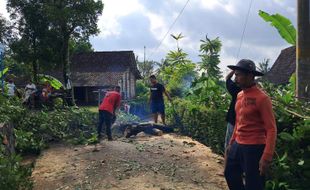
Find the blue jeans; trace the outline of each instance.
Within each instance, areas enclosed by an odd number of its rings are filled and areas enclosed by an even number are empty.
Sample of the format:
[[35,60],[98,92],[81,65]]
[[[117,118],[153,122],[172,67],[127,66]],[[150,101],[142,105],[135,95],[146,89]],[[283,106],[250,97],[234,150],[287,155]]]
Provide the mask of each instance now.
[[227,127],[225,139],[225,148],[224,146],[225,150],[224,148],[225,151],[229,143],[233,133],[234,129],[234,125],[232,125],[232,124],[228,122],[227,125]]
[[[259,162],[263,153],[265,145],[244,145],[234,142],[231,146],[227,154],[227,160],[225,169],[224,173],[228,186],[230,190],[263,190],[265,182],[264,176],[261,176],[259,172]],[[245,174],[245,179],[243,182],[243,174]]]

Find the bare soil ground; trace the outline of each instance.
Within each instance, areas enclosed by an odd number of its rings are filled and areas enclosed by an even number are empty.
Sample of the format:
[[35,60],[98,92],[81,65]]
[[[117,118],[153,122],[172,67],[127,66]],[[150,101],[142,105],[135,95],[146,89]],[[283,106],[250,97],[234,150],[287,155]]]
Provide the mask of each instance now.
[[54,145],[45,151],[36,161],[33,173],[34,185],[34,190],[65,190],[69,189],[80,190],[172,190],[223,190],[227,189],[225,181],[222,175],[223,171],[223,158],[211,152],[209,148],[187,137],[170,134],[166,134],[162,136],[154,136],[138,135],[137,137],[128,139],[121,138],[114,141],[103,141],[97,145],[98,151],[94,151],[94,145],[80,146],[72,146],[60,144]]

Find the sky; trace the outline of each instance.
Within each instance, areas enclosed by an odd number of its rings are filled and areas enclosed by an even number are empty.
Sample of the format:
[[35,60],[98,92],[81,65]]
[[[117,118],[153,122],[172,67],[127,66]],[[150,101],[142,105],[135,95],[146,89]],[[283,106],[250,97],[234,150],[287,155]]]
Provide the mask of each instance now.
[[[220,68],[225,74],[228,70],[226,66],[236,64],[238,60],[244,58],[251,59],[257,63],[270,58],[270,64],[273,64],[282,49],[291,46],[281,38],[276,29],[259,17],[258,13],[259,9],[272,14],[278,13],[290,19],[296,27],[297,14],[296,9],[296,0],[253,0],[243,38],[239,55],[237,55],[251,0],[188,0],[168,0],[102,0],[104,4],[104,8],[103,13],[99,20],[98,25],[100,32],[97,36],[90,37],[90,40],[95,51],[111,51],[132,50],[138,58],[142,61],[144,56],[144,45],[145,47],[145,55],[146,60],[162,61],[170,50],[176,50],[176,43],[170,35],[182,33],[184,37],[178,44],[188,55],[191,60],[195,62],[199,62],[199,46],[206,35],[212,39],[219,37],[222,43],[222,49],[220,53]],[[5,7],[6,0],[0,0],[0,13],[8,18],[8,14]],[[181,15],[179,15],[186,2],[187,5]],[[165,39],[165,34],[168,34]]]

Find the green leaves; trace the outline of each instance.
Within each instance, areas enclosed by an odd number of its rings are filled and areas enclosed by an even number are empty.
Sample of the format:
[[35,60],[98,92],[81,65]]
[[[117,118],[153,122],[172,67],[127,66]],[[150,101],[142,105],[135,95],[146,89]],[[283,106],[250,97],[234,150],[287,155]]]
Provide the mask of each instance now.
[[47,75],[39,74],[38,77],[40,82],[48,82],[51,86],[57,90],[61,88],[62,86],[63,88],[63,84],[57,79],[49,75]]
[[296,30],[290,20],[279,14],[275,14],[271,15],[261,10],[259,12],[259,16],[261,16],[266,22],[270,22],[270,24],[276,28],[283,39],[287,41],[289,44],[294,45],[296,44]]
[[206,39],[204,40],[199,40],[201,41],[200,50],[201,54],[199,56],[201,57],[200,68],[202,70],[206,72],[207,72],[208,77],[211,77],[215,79],[219,80],[221,76],[221,72],[219,67],[218,66],[220,62],[219,53],[221,49],[222,44],[218,37],[212,40],[210,39],[206,36]]
[[290,134],[286,132],[281,132],[279,135],[280,138],[286,141],[293,141],[294,139],[294,137]]
[[177,35],[175,35],[171,34],[171,35],[174,39],[178,41],[179,40],[185,37],[182,35],[182,33],[181,33]]
[[4,68],[1,72],[0,70],[0,78],[2,78],[2,76],[3,76],[7,73],[9,69],[8,68]]
[[33,189],[33,183],[31,179],[30,181],[31,172],[32,172],[30,167],[25,166],[20,163],[22,159],[21,157],[17,155],[5,156],[0,155],[0,185],[1,189],[19,190],[21,189],[25,190],[29,190]]

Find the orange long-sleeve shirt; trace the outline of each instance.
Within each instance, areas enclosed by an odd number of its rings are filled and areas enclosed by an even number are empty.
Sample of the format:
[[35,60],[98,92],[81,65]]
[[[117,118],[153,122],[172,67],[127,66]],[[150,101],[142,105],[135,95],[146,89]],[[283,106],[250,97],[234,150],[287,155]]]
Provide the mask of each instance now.
[[256,86],[243,90],[238,94],[235,108],[236,112],[236,125],[231,139],[230,144],[234,141],[240,144],[252,145],[257,144],[265,144],[265,147],[262,158],[271,162],[275,147],[277,131],[275,119],[270,98],[260,89]]

